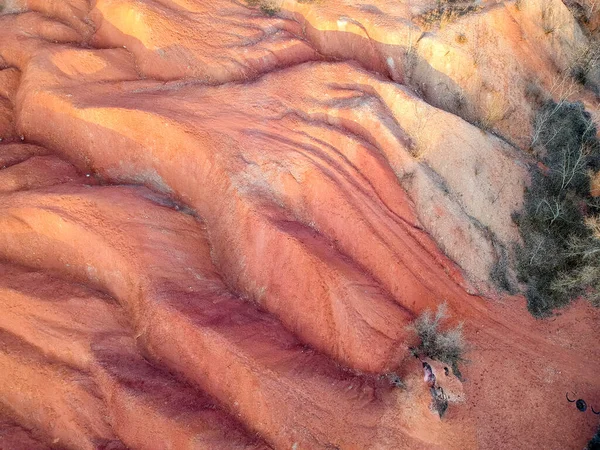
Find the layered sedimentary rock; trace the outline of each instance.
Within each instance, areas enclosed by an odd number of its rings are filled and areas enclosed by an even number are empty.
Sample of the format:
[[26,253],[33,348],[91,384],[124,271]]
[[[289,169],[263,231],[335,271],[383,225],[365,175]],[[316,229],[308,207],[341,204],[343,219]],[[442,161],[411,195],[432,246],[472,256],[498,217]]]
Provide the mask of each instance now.
[[[595,426],[592,415],[582,416],[563,397],[568,389],[598,404],[600,351],[594,339],[599,313],[580,303],[549,323],[528,318],[522,297],[503,297],[489,278],[500,270],[508,286],[518,286],[511,264],[519,233],[510,216],[521,208],[531,157],[523,151],[530,136],[533,105],[526,83],[554,92],[556,67],[567,68],[588,37],[562,2],[483,4],[441,27],[425,21],[435,4],[319,2],[259,2],[170,0],[14,1],[0,3],[0,175],[0,448],[265,449],[567,448],[582,445]],[[461,382],[432,361],[438,379],[452,401],[443,420],[430,411],[431,396],[418,361],[408,351],[417,341],[409,326],[418,315],[446,301],[453,325],[462,321],[469,348]],[[546,34],[548,12],[552,8],[553,32]],[[571,93],[588,100],[589,91]]]

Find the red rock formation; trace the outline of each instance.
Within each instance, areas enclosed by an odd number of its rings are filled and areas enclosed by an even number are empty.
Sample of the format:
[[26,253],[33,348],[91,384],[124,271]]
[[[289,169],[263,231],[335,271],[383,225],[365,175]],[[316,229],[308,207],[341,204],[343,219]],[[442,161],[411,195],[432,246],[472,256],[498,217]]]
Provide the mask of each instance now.
[[[529,157],[506,140],[521,144],[528,138],[531,102],[522,91],[530,75],[538,74],[542,86],[552,86],[551,53],[565,67],[574,52],[569,45],[586,39],[566,8],[555,2],[562,40],[549,43],[533,18],[541,6],[492,5],[445,28],[423,35],[415,17],[434,5],[404,5],[382,1],[358,7],[344,2],[280,1],[275,16],[233,0],[56,1],[14,0],[6,3],[0,22],[0,303],[0,448],[137,449],[231,449],[565,448],[582,446],[596,424],[563,399],[568,389],[599,405],[600,352],[595,337],[599,313],[579,303],[551,321],[537,322],[527,315],[522,297],[499,298],[489,278],[496,263],[510,259],[519,235],[510,215],[521,207]],[[469,351],[462,384],[437,363],[430,362],[451,403],[443,421],[430,411],[431,396],[419,363],[407,349],[416,342],[409,326],[415,316],[444,302],[448,302],[452,323],[463,322]],[[493,23],[500,44],[487,40],[469,50],[458,48],[453,35]],[[460,93],[466,106],[458,111],[447,103]],[[482,121],[507,141],[464,120]],[[407,50],[415,46],[415,67],[406,67]],[[534,55],[530,63],[519,67],[508,60]],[[481,53],[485,56],[472,69],[461,65]],[[483,85],[495,94],[478,96]],[[512,115],[495,117],[507,107]],[[392,385],[399,375],[403,389]]]

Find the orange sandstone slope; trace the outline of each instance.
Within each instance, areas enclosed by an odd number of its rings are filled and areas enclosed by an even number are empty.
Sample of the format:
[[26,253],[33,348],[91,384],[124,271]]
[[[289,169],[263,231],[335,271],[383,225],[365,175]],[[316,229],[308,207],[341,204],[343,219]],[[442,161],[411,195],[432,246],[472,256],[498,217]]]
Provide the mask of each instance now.
[[[597,415],[579,413],[563,396],[573,390],[590,404],[600,405],[600,349],[597,344],[598,311],[580,302],[550,320],[536,321],[527,314],[523,298],[499,296],[489,278],[493,268],[507,265],[506,282],[517,286],[511,263],[519,234],[510,217],[521,208],[529,158],[520,148],[528,142],[533,108],[526,86],[558,95],[557,70],[570,66],[588,37],[561,2],[484,3],[455,21],[439,24],[424,21],[435,2],[412,4],[381,0],[368,4],[337,1],[278,1],[265,8],[231,0],[13,0],[0,2],[0,298],[0,448],[133,449],[473,449],[582,448],[597,425]],[[454,323],[462,320],[469,350],[462,383],[431,362],[452,403],[442,421],[429,410],[430,394],[419,363],[407,349],[416,342],[408,327],[416,316],[446,300]],[[552,37],[540,14],[550,6],[554,12]],[[570,89],[568,94],[596,108],[587,92]],[[404,388],[393,387],[393,373],[403,379]]]

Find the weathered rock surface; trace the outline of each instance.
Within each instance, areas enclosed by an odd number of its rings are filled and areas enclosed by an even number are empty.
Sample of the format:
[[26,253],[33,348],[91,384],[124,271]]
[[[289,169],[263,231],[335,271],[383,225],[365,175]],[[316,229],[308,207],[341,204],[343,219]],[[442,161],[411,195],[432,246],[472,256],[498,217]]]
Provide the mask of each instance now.
[[[600,408],[600,349],[597,342],[598,311],[578,303],[550,321],[537,322],[527,314],[522,297],[502,297],[490,279],[490,273],[506,265],[506,283],[517,285],[510,263],[519,234],[510,216],[521,208],[528,172],[533,88],[558,96],[556,69],[568,69],[588,37],[569,9],[557,0],[483,4],[454,20],[426,21],[435,3],[282,1],[250,5],[232,0],[67,0],[0,0],[0,348],[0,448],[135,449],[429,449],[580,448],[597,425],[592,414],[582,415],[563,397],[570,390]],[[443,421],[430,411],[431,393],[423,381],[421,363],[408,352],[416,339],[408,327],[416,316],[446,300],[453,324],[463,322],[469,349],[463,383],[432,361],[438,379],[452,401]],[[567,93],[594,106],[593,96],[578,88]],[[393,387],[397,374],[405,387]]]

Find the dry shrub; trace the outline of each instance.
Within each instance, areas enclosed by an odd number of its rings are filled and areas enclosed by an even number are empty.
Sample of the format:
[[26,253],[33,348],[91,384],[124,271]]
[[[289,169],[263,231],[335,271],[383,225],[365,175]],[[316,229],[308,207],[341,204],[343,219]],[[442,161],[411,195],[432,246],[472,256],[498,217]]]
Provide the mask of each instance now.
[[551,287],[553,291],[564,297],[571,298],[575,293],[579,293],[590,301],[595,306],[600,307],[600,240],[593,234],[583,238],[578,236],[574,236],[569,239],[567,250],[569,257],[580,259],[580,266],[579,270],[569,270],[559,273],[553,281]]
[[600,304],[600,240],[596,234],[596,219],[600,214],[600,202],[590,195],[590,170],[600,168],[600,144],[596,138],[596,127],[581,103],[570,103],[563,100],[559,103],[549,102],[539,111],[536,120],[537,136],[534,140],[539,148],[543,165],[532,167],[531,184],[525,194],[524,212],[514,217],[523,238],[523,245],[516,248],[519,280],[527,284],[526,293],[529,311],[536,317],[548,316],[556,308],[567,305],[574,297],[581,296],[586,297],[595,304]]
[[467,38],[465,34],[463,33],[458,33],[455,38],[456,42],[461,45],[466,43],[467,42]]
[[429,136],[432,117],[429,114],[424,108],[419,108],[415,103],[414,107],[415,127],[411,137],[412,138],[410,148],[409,146],[409,151],[412,157],[421,162],[425,157],[428,151],[428,147],[427,144]]
[[490,271],[490,278],[496,287],[509,294],[513,295],[518,293],[518,289],[511,280],[509,273],[510,267],[510,262],[508,252],[502,246],[498,246],[498,256]]
[[278,6],[271,0],[246,0],[246,3],[250,6],[258,6],[261,11],[266,15],[271,17],[278,13],[280,10]]
[[541,8],[542,26],[545,34],[549,34],[553,33],[556,29],[558,24],[557,16],[555,11],[554,6],[550,0],[545,0]]
[[596,93],[600,93],[600,88],[598,85],[598,77],[600,61],[600,43],[595,39],[591,39],[589,45],[585,45],[576,50],[575,56],[568,70],[572,77],[581,85],[590,89]]
[[439,1],[436,7],[420,15],[415,18],[418,23],[426,29],[430,29],[436,26],[442,27],[459,19],[459,18],[468,14],[477,12],[483,9],[481,5],[459,3],[455,3],[451,1]]
[[420,343],[417,348],[413,349],[414,353],[420,355],[424,355],[432,359],[440,361],[451,366],[454,375],[461,379],[461,374],[458,365],[467,361],[463,357],[466,350],[466,346],[462,330],[462,323],[454,328],[442,330],[441,326],[443,320],[447,318],[447,307],[446,303],[439,304],[435,315],[428,310],[421,314],[410,327],[418,336]]
[[491,92],[491,98],[487,101],[486,101],[483,107],[483,111],[479,119],[479,126],[485,130],[491,130],[500,122],[508,118],[512,112],[510,105],[506,101],[504,97],[499,92]]

